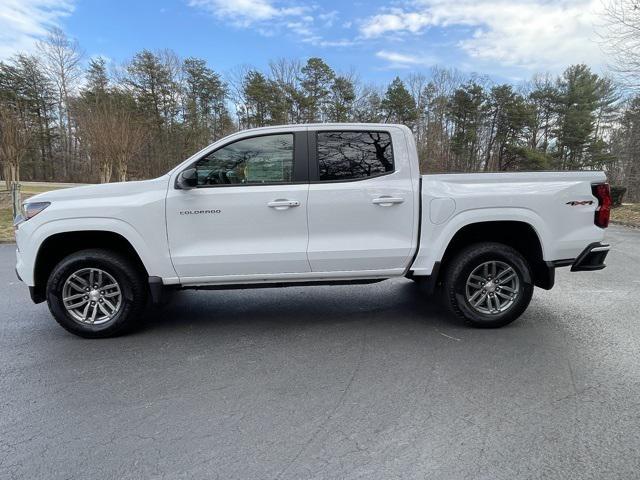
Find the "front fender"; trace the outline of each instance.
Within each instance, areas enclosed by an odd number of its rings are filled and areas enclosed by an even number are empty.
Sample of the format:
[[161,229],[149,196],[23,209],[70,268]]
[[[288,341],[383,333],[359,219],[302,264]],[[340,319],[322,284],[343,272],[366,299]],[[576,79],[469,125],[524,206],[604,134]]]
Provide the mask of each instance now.
[[30,225],[30,221],[22,224],[16,233],[16,238],[19,251],[19,274],[23,281],[29,286],[35,285],[35,264],[39,251],[46,240],[56,234],[77,232],[100,231],[115,233],[121,236],[129,242],[138,255],[150,276],[157,276],[163,278],[176,277],[169,255],[165,233],[160,231],[151,238],[146,238],[132,225],[121,219],[94,217],[55,219],[39,224]]

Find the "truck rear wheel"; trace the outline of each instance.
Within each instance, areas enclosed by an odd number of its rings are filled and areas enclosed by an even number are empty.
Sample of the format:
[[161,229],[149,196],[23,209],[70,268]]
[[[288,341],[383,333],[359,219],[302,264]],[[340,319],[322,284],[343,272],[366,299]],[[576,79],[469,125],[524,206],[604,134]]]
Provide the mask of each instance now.
[[516,320],[527,308],[531,299],[534,286],[530,268],[526,260],[518,251],[504,244],[488,242],[471,245],[462,250],[453,258],[445,272],[444,285],[446,300],[452,312],[474,327],[485,328],[495,328],[504,326]]
[[143,313],[148,297],[147,286],[143,275],[124,257],[111,251],[100,249],[92,249],[76,252],[66,257],[55,266],[49,277],[46,295],[49,308],[58,323],[69,332],[87,338],[100,338],[114,336],[128,331],[137,324]]

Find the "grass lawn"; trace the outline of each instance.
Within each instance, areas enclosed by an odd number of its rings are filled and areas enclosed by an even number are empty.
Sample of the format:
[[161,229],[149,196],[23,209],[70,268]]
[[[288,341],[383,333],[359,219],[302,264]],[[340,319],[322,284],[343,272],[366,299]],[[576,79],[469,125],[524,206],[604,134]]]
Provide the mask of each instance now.
[[53,190],[78,186],[87,185],[85,184],[56,183],[38,182],[25,182],[21,184],[21,191],[23,195],[28,198],[29,196]]
[[[0,209],[0,243],[15,242],[13,223],[12,209],[6,206]],[[36,194],[58,189],[63,188],[67,188],[73,186],[72,184],[64,184],[30,183],[26,183],[21,186],[22,201]]]
[[633,226],[640,227],[640,202],[635,204],[623,204],[623,206],[612,209],[611,216],[612,223],[613,222]]
[[14,234],[12,214],[12,210],[9,208],[0,209],[0,242],[5,243],[14,241]]
[[22,185],[21,189],[21,193],[25,196],[30,196],[56,189],[58,188],[52,188],[46,185]]

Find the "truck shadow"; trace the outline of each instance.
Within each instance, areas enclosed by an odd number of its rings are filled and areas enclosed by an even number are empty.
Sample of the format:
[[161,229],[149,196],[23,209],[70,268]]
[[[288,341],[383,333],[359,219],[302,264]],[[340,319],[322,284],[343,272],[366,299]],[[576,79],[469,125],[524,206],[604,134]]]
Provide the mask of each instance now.
[[294,328],[307,325],[325,325],[358,322],[365,320],[392,323],[396,325],[422,323],[432,326],[461,327],[462,323],[447,313],[438,296],[429,296],[416,283],[402,279],[386,281],[370,285],[299,287],[264,289],[206,291],[177,291],[169,305],[152,309],[146,317],[140,333],[152,331],[170,330],[177,333],[187,325],[192,329],[204,331],[240,324],[245,329],[254,325],[264,327],[269,325],[276,328]]

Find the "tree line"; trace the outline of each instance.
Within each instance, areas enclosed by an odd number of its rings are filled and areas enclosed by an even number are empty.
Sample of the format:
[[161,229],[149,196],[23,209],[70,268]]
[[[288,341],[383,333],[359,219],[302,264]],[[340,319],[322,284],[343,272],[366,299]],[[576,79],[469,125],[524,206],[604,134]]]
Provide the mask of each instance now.
[[629,188],[628,198],[640,201],[640,96],[629,95],[609,77],[596,74],[586,65],[572,65],[559,75],[540,74],[518,85],[493,83],[487,76],[464,74],[453,69],[433,68],[428,74],[412,73],[382,86],[363,83],[355,72],[337,72],[320,57],[304,61],[281,59],[270,62],[266,71],[244,66],[224,76],[198,58],[181,58],[170,50],[139,52],[122,65],[109,67],[103,58],[90,59],[85,65],[79,45],[55,28],[40,44],[36,54],[19,54],[0,64],[0,152],[5,182],[21,180],[103,182],[156,177],[207,144],[240,129],[282,124],[320,122],[374,122],[406,124],[414,132],[423,172],[471,172],[590,169],[606,170],[612,183]]

